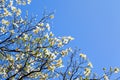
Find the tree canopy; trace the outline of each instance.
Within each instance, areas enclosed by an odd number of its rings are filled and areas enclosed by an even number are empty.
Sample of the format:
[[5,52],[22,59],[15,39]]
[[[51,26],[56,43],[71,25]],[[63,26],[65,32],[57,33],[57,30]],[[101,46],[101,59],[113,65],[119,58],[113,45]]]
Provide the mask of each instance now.
[[[102,76],[98,76],[96,73],[92,72],[93,65],[92,64],[85,54],[81,53],[79,49],[73,49],[70,47],[66,47],[66,46],[70,41],[74,40],[74,38],[70,36],[66,36],[60,37],[55,36],[51,30],[51,26],[50,22],[54,17],[54,12],[50,13],[45,13],[41,19],[37,20],[38,18],[35,16],[30,17],[27,11],[25,16],[22,15],[22,10],[19,6],[25,6],[30,4],[32,0],[0,0],[0,79],[3,80],[31,80],[50,80],[48,79],[55,80],[87,80],[91,79],[102,80],[100,79],[108,80],[110,79],[112,74],[118,73],[120,70],[118,67],[114,68],[110,67],[109,71],[104,68],[103,69],[104,72]],[[116,80],[120,78],[115,76]]]

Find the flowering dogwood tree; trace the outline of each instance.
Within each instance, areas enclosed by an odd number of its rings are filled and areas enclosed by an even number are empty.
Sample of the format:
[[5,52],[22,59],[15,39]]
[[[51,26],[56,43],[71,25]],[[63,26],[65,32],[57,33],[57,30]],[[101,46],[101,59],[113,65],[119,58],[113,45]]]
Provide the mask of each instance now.
[[[31,3],[31,0],[0,0],[0,79],[2,80],[6,79],[7,80],[46,80],[50,79],[71,80],[81,80],[85,79],[87,80],[91,78],[96,79],[103,79],[108,80],[110,77],[112,73],[118,73],[120,68],[116,68],[112,69],[112,68],[106,73],[105,69],[104,68],[105,74],[101,77],[91,75],[91,70],[93,67],[91,62],[90,62],[85,54],[81,53],[77,50],[73,50],[69,47],[67,48],[63,46],[67,45],[71,40],[75,39],[73,37],[69,36],[57,37],[52,33],[50,29],[50,25],[49,21],[54,18],[54,14],[52,13],[43,15],[43,16],[39,21],[35,21],[36,17],[31,17],[30,19],[27,13],[23,18],[22,14],[22,10],[18,7],[28,5]],[[65,60],[68,59],[68,61]],[[75,56],[78,55],[80,56]]]

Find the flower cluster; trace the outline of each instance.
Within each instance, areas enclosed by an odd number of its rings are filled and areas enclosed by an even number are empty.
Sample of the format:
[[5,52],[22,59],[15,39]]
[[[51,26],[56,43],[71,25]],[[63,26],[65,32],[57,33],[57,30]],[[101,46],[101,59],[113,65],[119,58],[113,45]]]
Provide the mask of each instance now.
[[[48,79],[48,78],[50,74],[53,75],[54,71],[59,68],[63,67],[63,62],[62,58],[67,55],[71,51],[70,48],[63,49],[65,48],[62,48],[72,40],[75,39],[70,36],[59,37],[55,37],[53,33],[51,32],[50,27],[51,29],[51,24],[48,22],[47,21],[43,22],[40,20],[40,22],[35,22],[35,20],[26,20],[26,18],[28,15],[23,18],[21,16],[22,12],[20,8],[17,7],[17,5],[23,5],[30,4],[31,2],[31,0],[15,0],[17,1],[11,0],[3,0],[1,4],[8,6],[0,9],[2,13],[0,14],[3,16],[0,16],[1,20],[0,24],[2,25],[0,28],[0,34],[6,34],[6,36],[3,35],[4,39],[0,41],[0,47],[3,46],[0,50],[1,51],[6,55],[2,55],[4,64],[0,65],[0,75],[4,75],[2,77],[10,79],[23,79],[25,75],[29,74],[31,74],[26,77],[33,78],[39,78],[42,80]],[[49,15],[47,15],[45,19],[53,19],[55,15],[51,14]],[[32,25],[32,23],[35,23],[35,25]],[[1,37],[0,35],[0,39],[2,39]],[[42,70],[43,72],[40,71]],[[47,71],[48,73],[45,72]],[[31,73],[34,72],[36,73]],[[7,48],[6,46],[7,44]]]

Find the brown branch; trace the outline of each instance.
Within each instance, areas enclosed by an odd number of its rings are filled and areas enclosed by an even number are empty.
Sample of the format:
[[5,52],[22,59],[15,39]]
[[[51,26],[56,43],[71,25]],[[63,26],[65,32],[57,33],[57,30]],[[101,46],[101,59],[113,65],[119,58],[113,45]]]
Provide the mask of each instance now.
[[0,43],[1,44],[5,42],[9,39],[11,38],[12,34],[10,34],[10,36],[1,42]]
[[7,78],[6,80],[11,80],[12,77],[14,77],[26,67],[27,62],[29,58],[28,56],[23,67],[19,69],[19,71],[13,75]]
[[21,80],[26,77],[33,73],[38,72],[40,72],[43,68],[47,62],[47,60],[41,65],[40,70],[32,71],[25,75],[24,75],[17,80]]

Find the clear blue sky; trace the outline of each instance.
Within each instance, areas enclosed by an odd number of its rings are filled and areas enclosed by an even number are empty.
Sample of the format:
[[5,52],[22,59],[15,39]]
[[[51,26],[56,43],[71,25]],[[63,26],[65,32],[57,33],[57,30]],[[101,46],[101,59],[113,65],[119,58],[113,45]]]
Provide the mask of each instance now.
[[36,14],[41,17],[42,13],[43,10],[46,9],[49,11],[54,11],[55,9],[55,18],[52,22],[52,31],[58,36],[66,35],[70,35],[74,37],[76,39],[70,43],[70,45],[76,47],[76,46],[83,50],[81,51],[85,53],[86,53],[90,60],[93,64],[94,68],[93,70],[98,71],[99,74],[101,69],[102,70],[103,67],[107,67],[111,66],[115,67],[116,66],[120,67],[119,61],[120,59],[120,0],[33,0],[31,5],[24,8],[26,8],[28,7],[29,12]]

